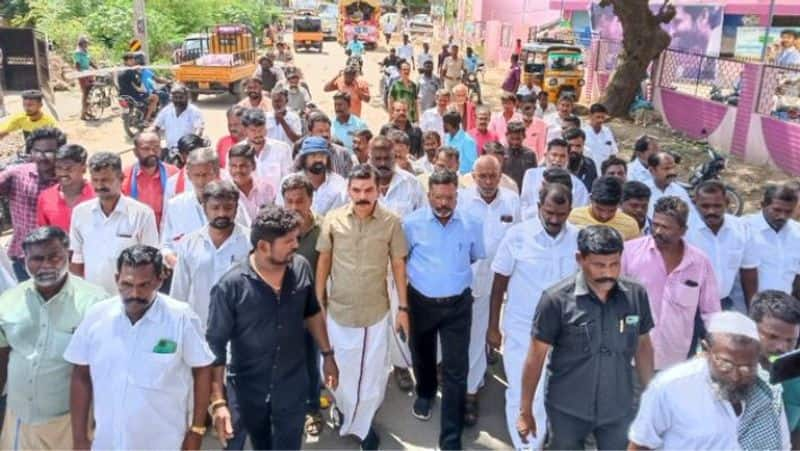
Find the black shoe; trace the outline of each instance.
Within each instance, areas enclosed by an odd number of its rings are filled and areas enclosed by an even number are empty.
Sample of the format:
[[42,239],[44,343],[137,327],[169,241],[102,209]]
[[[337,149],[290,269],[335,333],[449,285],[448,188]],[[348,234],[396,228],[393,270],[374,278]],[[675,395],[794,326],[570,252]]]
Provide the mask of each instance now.
[[380,445],[380,440],[378,434],[375,432],[374,427],[370,427],[369,431],[366,437],[361,441],[360,448],[362,450],[378,450]]
[[412,415],[416,418],[422,421],[426,421],[430,420],[433,402],[433,400],[428,398],[417,397],[412,408]]
[[397,383],[400,390],[405,391],[409,391],[414,387],[414,383],[411,376],[409,369],[405,368],[394,367],[393,371],[395,379]]

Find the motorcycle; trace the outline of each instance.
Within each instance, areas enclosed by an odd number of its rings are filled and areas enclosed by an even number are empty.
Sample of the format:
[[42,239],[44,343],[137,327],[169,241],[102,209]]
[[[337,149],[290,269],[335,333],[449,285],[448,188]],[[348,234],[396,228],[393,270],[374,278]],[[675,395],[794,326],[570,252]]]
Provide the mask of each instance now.
[[482,103],[482,98],[481,87],[480,83],[478,79],[477,72],[473,72],[469,73],[465,73],[463,79],[463,83],[467,86],[470,98],[477,97],[478,103]]
[[[709,160],[693,168],[692,172],[689,178],[688,182],[678,182],[693,198],[696,188],[703,182],[709,180],[716,180],[721,181],[721,174],[726,167],[726,158],[721,155],[710,147],[705,147]],[[738,217],[742,214],[743,206],[743,201],[739,193],[730,185],[724,183],[726,197],[728,201],[727,212]],[[676,164],[680,161],[676,159]]]
[[[147,108],[147,103],[138,101],[132,97],[125,95],[118,96],[118,103],[122,110],[122,119],[124,131],[129,138],[133,138],[137,134],[149,126],[149,122],[145,119]],[[169,93],[171,88],[171,84],[166,84],[154,92],[159,98],[158,111],[168,104]]]
[[733,90],[731,94],[725,95],[722,93],[722,89],[715,85],[711,87],[710,96],[710,100],[717,102],[724,103],[728,105],[734,106],[738,106],[739,96],[740,98],[738,87]]

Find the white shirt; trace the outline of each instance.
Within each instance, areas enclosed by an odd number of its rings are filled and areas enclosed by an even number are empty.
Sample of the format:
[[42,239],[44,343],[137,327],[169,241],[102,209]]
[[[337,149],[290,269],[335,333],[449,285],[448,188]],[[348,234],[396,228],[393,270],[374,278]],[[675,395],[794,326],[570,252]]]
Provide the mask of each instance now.
[[500,187],[495,198],[489,205],[481,196],[476,185],[459,191],[458,207],[468,215],[474,218],[477,223],[483,225],[483,239],[486,258],[476,261],[472,266],[473,272],[472,293],[475,298],[481,298],[490,295],[493,274],[491,266],[496,253],[502,239],[510,228],[521,220],[519,194],[508,189]]
[[292,156],[292,147],[281,141],[267,138],[262,150],[256,149],[257,154],[256,159],[256,174],[260,179],[265,180],[279,191],[280,181],[287,175],[293,171],[294,163]]
[[[314,213],[323,216],[329,211],[346,203],[347,189],[347,181],[341,176],[333,172],[327,172],[324,182],[314,191],[311,208]],[[278,191],[275,202],[279,206],[285,205],[282,194]],[[284,181],[288,176],[281,181],[281,187]],[[295,174],[303,174],[302,170]]]
[[[537,217],[539,198],[539,192],[544,182],[544,173],[547,168],[542,167],[528,169],[524,174],[521,192],[521,200],[522,218],[526,219]],[[589,194],[583,182],[570,173],[572,182],[572,209],[589,205]]]
[[429,174],[433,173],[435,169],[435,165],[428,158],[426,154],[417,159],[412,162],[412,166],[417,174]]
[[635,158],[633,161],[628,163],[627,168],[627,181],[637,181],[643,183],[652,183],[653,178],[651,173],[648,168],[643,165],[639,159],[640,158]]
[[537,103],[535,114],[535,116],[542,119],[547,121],[551,116],[557,114],[557,109],[554,104],[548,103],[547,109],[542,110],[541,106]]
[[585,155],[593,159],[598,169],[601,167],[602,163],[612,155],[618,154],[618,147],[613,132],[605,125],[601,126],[600,132],[596,132],[589,124],[582,128],[586,136],[586,148],[592,150]]
[[421,68],[423,67],[425,62],[429,61],[433,61],[433,55],[430,53],[420,52],[417,56],[417,68]]
[[401,169],[395,168],[394,174],[387,190],[386,194],[379,198],[379,202],[384,206],[402,218],[414,211],[426,205],[426,196],[422,186],[415,176]]
[[[181,193],[177,193],[177,183],[179,176],[182,173],[178,172],[168,178],[165,188],[164,192],[164,196],[165,202],[171,199]],[[189,181],[188,176],[184,170],[184,188],[182,192],[193,192],[194,188],[191,182]]]
[[522,97],[530,95],[537,96],[540,91],[540,88],[534,84],[530,89],[526,84],[521,84],[517,90],[516,95]]
[[6,290],[16,286],[17,282],[13,270],[12,264],[6,253],[5,249],[0,246],[0,295]]
[[[290,146],[292,146],[294,142],[288,136],[282,125],[279,124],[275,118],[275,111],[266,112],[266,117],[267,137],[284,143]],[[290,110],[286,110],[285,120],[296,135],[300,135],[302,131],[302,122],[298,114]]]
[[159,129],[164,131],[167,148],[176,147],[180,138],[187,134],[196,133],[196,130],[204,128],[204,120],[201,112],[199,108],[192,104],[188,104],[185,110],[177,117],[173,103],[169,104],[158,113],[155,120],[155,126]]
[[491,267],[492,271],[510,278],[508,286],[508,300],[504,316],[522,318],[527,322],[532,324],[533,316],[543,291],[560,280],[576,272],[578,268],[575,256],[577,249],[577,238],[579,229],[567,222],[556,237],[551,237],[546,231],[538,218],[532,218],[515,225],[509,229],[500,243]]
[[739,420],[730,402],[720,399],[712,388],[707,359],[703,357],[697,357],[669,368],[658,374],[643,393],[638,413],[630,428],[629,439],[634,443],[653,449],[682,450],[739,450],[737,431]]
[[757,251],[751,248],[749,235],[747,227],[741,218],[726,214],[722,225],[716,236],[703,221],[688,230],[685,238],[691,244],[702,250],[712,263],[717,280],[720,297],[724,298],[730,296],[734,282],[741,268],[749,269],[756,268],[758,264]]
[[420,119],[420,128],[423,133],[429,131],[434,131],[439,134],[440,138],[444,139],[443,119],[439,112],[437,107],[433,107],[424,111]]
[[[77,365],[88,365],[92,382],[92,399],[96,426],[92,448],[96,449],[179,449],[189,425],[193,385],[192,368],[207,366],[213,362],[214,357],[206,342],[200,320],[188,305],[158,293],[156,299],[141,319],[132,325],[125,313],[122,302],[118,295],[92,306],[75,332],[64,354],[65,360]],[[163,348],[165,340],[175,344],[175,353],[154,353],[157,347]]]
[[98,199],[88,200],[77,205],[72,212],[70,234],[70,249],[73,253],[71,262],[84,265],[84,279],[102,287],[110,294],[118,293],[115,277],[117,258],[124,249],[137,244],[159,247],[159,237],[154,213],[151,207],[121,194],[113,212],[107,217],[103,212]]
[[[176,252],[178,242],[185,236],[204,227],[209,222],[205,212],[195,193],[191,192],[185,192],[169,200],[162,221],[161,246],[164,254],[172,254]],[[246,209],[241,207],[241,201],[238,206],[235,219],[236,223],[248,228],[252,222]]]
[[180,301],[188,302],[200,319],[201,326],[205,329],[208,319],[211,289],[230,268],[234,262],[239,261],[247,257],[252,247],[250,241],[250,230],[237,224],[234,228],[231,235],[223,242],[219,248],[215,247],[209,235],[209,225],[186,235],[177,245],[176,250],[178,262],[174,270],[170,292],[170,296]]
[[792,293],[793,280],[800,272],[800,223],[790,219],[777,234],[766,221],[761,211],[750,215],[744,218],[748,226],[752,243],[753,252],[755,253],[758,267],[758,292],[771,289]]
[[546,115],[543,119],[547,124],[548,127],[547,132],[547,143],[554,139],[562,138],[563,132],[563,121],[560,117],[556,111],[556,114]]
[[414,51],[413,47],[410,43],[408,44],[402,45],[398,47],[396,52],[397,56],[405,60],[410,64],[413,62]]
[[672,182],[662,191],[656,186],[654,180],[651,179],[650,181],[644,182],[651,191],[647,217],[651,219],[653,218],[655,204],[660,198],[668,196],[675,196],[686,202],[689,208],[689,226],[692,227],[701,221],[697,215],[694,204],[686,190],[676,182]]

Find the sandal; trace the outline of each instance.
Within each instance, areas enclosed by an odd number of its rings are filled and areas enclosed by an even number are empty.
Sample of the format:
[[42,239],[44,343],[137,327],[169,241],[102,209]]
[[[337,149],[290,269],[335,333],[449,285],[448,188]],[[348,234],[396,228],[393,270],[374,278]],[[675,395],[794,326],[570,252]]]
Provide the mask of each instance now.
[[320,411],[315,412],[306,414],[306,418],[304,427],[306,432],[309,436],[316,437],[320,435],[324,427],[324,422],[323,417]]
[[464,424],[470,427],[475,425],[478,421],[479,414],[479,410],[477,394],[473,395],[466,395],[464,410]]
[[414,382],[411,376],[409,369],[396,367],[394,369],[394,376],[400,390],[405,391],[410,391],[414,386]]

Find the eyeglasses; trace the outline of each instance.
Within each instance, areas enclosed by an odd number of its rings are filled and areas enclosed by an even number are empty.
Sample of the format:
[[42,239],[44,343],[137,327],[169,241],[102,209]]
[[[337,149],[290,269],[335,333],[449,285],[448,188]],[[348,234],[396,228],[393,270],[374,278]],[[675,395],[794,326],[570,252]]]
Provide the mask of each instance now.
[[738,366],[734,363],[722,358],[718,356],[714,352],[709,350],[709,353],[715,362],[719,371],[723,373],[731,373],[734,369],[742,376],[751,376],[757,373],[758,364],[756,363],[752,365],[742,365]]

